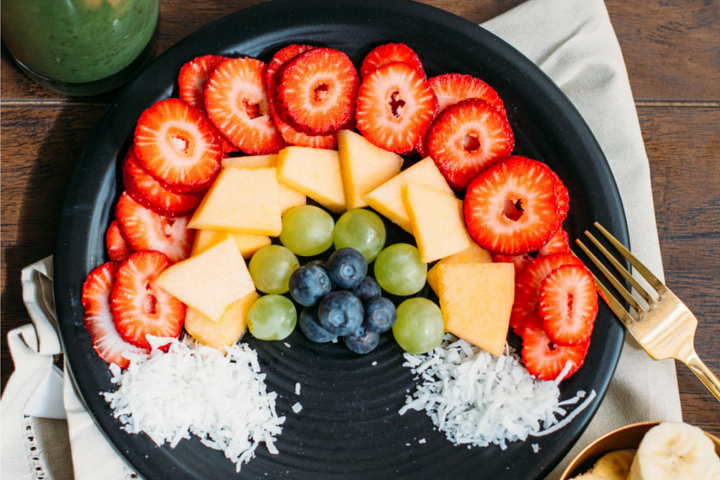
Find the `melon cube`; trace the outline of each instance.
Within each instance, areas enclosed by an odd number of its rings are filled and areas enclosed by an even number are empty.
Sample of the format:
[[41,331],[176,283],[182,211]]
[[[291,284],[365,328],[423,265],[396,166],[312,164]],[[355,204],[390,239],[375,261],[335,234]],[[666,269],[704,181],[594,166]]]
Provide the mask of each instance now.
[[261,296],[254,290],[246,296],[234,302],[225,312],[219,322],[215,322],[191,308],[187,308],[184,326],[185,330],[197,341],[204,345],[219,349],[236,344],[243,336],[247,327],[247,313],[256,300]]
[[349,130],[340,130],[337,134],[338,150],[347,209],[361,208],[369,205],[362,199],[365,195],[395,176],[400,173],[403,162],[403,158],[395,153],[387,151],[374,145],[362,136]]
[[446,264],[438,267],[438,286],[440,303],[446,330],[456,336],[497,356],[503,354],[508,331],[510,315],[514,298],[515,285],[514,284],[515,276],[514,265],[507,263],[473,263],[469,264]]
[[475,263],[492,263],[491,253],[483,249],[473,242],[471,242],[471,246],[467,249],[463,251],[444,258],[435,264],[427,273],[427,281],[429,285],[436,294],[438,294],[437,281],[437,271],[440,265],[450,264]]
[[450,195],[455,195],[438,169],[431,157],[427,157],[394,177],[366,195],[363,198],[371,207],[408,232],[413,233],[411,222],[403,200],[403,189],[409,184],[423,185]]
[[346,209],[345,198],[338,152],[330,150],[305,147],[287,147],[278,154],[277,179],[311,198],[335,213],[343,213]]
[[405,187],[404,196],[405,203],[422,261],[428,263],[462,251],[470,247],[471,241],[463,219],[463,202],[453,195],[438,191],[422,185],[409,184]]
[[187,228],[217,230],[259,235],[279,236],[282,228],[277,179],[275,168],[259,168],[249,169],[227,168],[222,171],[200,204],[188,225]]
[[209,248],[218,244],[228,238],[234,239],[240,252],[245,259],[251,258],[256,251],[263,247],[272,244],[269,236],[233,233],[224,231],[208,230],[197,230],[194,237],[191,253],[191,257],[201,253]]
[[214,322],[219,322],[228,307],[236,301],[256,290],[244,260],[235,242],[231,237],[197,255],[177,263],[169,267],[156,278],[155,284]]

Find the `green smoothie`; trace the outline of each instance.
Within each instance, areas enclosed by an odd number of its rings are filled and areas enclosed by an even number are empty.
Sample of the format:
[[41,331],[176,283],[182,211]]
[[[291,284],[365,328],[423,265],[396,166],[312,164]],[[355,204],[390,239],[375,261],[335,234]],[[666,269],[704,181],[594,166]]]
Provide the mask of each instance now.
[[159,9],[158,0],[3,0],[2,5],[2,39],[22,68],[47,79],[72,84],[95,82],[117,74],[136,60],[152,38],[157,22]]

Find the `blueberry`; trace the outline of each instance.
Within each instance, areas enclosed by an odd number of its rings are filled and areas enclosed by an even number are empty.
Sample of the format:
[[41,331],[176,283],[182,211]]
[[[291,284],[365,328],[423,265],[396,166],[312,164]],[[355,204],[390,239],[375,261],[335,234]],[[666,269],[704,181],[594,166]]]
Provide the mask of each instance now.
[[318,309],[318,317],[320,325],[326,330],[332,334],[339,336],[349,335],[357,330],[362,325],[364,314],[364,310],[362,302],[348,291],[335,291],[324,297],[320,303]]
[[331,341],[337,337],[320,326],[317,315],[317,307],[307,307],[302,310],[299,319],[299,324],[300,328],[306,337],[310,340],[317,343],[326,343]]
[[352,351],[359,354],[367,354],[376,348],[379,342],[380,334],[369,330],[362,326],[353,333],[353,334],[342,337],[343,341],[348,348]]
[[373,298],[379,297],[382,295],[382,291],[380,287],[376,281],[371,277],[365,277],[365,279],[361,282],[359,286],[352,290],[352,293],[360,299],[361,301],[366,302]]
[[295,301],[304,306],[313,306],[318,304],[320,299],[332,291],[332,285],[329,277],[326,271],[321,267],[316,265],[310,266],[306,265],[294,271],[291,276],[289,282],[289,292]]
[[383,333],[391,329],[395,323],[397,316],[395,305],[389,299],[382,297],[378,297],[370,300],[364,304],[365,310],[364,321],[363,326],[370,331],[379,333]]
[[335,251],[328,260],[327,269],[329,275],[334,284],[341,288],[351,290],[358,286],[365,279],[367,272],[367,263],[364,256],[358,251],[352,248],[342,248]]
[[326,262],[320,259],[316,259],[311,261],[304,265],[304,266],[308,267],[309,266],[318,266],[326,270],[327,270],[327,266]]

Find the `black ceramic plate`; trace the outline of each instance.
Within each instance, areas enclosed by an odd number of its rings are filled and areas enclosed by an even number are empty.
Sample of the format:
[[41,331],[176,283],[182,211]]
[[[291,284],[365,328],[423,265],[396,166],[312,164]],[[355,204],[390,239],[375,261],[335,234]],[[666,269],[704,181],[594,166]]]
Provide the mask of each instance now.
[[[117,175],[119,161],[131,142],[134,125],[144,109],[175,92],[179,68],[194,57],[207,54],[256,57],[267,62],[278,49],[292,43],[334,47],[347,53],[357,66],[373,47],[390,42],[405,42],[418,53],[429,76],[454,71],[482,78],[497,90],[504,101],[516,138],[515,153],[547,162],[570,188],[571,210],[565,226],[573,240],[597,220],[628,244],[622,205],[610,169],[590,130],[565,96],[534,64],[501,40],[466,20],[420,3],[380,0],[279,0],[235,13],[190,35],[150,64],[118,97],[95,130],[76,168],[63,211],[55,260],[55,297],[65,355],[84,401],[102,431],[131,466],[147,479],[285,478],[290,479],[508,479],[529,480],[543,478],[577,440],[599,405],[615,369],[624,333],[602,304],[585,365],[577,374],[560,386],[565,399],[579,390],[596,391],[599,397],[566,428],[545,437],[513,443],[503,452],[499,447],[477,448],[455,447],[434,429],[426,414],[414,411],[398,416],[407,391],[414,389],[413,380],[391,335],[385,334],[379,347],[367,356],[356,356],[340,345],[313,345],[297,330],[285,343],[248,341],[258,351],[269,389],[279,393],[278,413],[288,418],[277,444],[281,454],[273,457],[261,446],[256,457],[236,474],[234,465],[219,452],[203,447],[196,438],[182,442],[174,449],[156,447],[146,435],[130,435],[121,430],[99,392],[113,389],[106,364],[96,356],[84,327],[80,288],[90,270],[106,261],[104,238],[121,185]],[[303,384],[300,398],[293,394],[295,382]],[[294,415],[291,406],[299,400],[304,409]],[[535,442],[541,449],[536,455],[530,446]]]

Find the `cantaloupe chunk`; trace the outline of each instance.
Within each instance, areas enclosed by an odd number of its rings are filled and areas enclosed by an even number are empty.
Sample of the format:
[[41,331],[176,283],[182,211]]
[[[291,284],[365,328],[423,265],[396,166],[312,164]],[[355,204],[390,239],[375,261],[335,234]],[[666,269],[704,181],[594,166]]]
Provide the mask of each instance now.
[[[223,168],[275,168],[277,165],[277,153],[272,155],[247,156],[243,157],[229,157],[222,160],[222,164]],[[289,210],[297,206],[304,205],[308,202],[305,195],[281,181],[278,181],[278,199],[282,216]]]
[[436,294],[438,294],[437,281],[437,270],[440,265],[451,264],[474,263],[492,263],[491,254],[471,241],[471,246],[467,249],[463,251],[444,258],[435,264],[427,273],[427,281],[429,285]]
[[347,210],[361,208],[369,205],[362,199],[365,195],[400,173],[403,162],[403,158],[395,153],[387,151],[374,145],[362,136],[349,130],[341,130],[337,133],[338,149]]
[[254,291],[231,304],[217,323],[208,318],[191,308],[187,308],[184,326],[185,330],[197,341],[204,345],[219,349],[225,346],[230,346],[235,344],[241,339],[247,328],[247,313],[252,305],[261,295]]
[[208,230],[197,230],[194,237],[191,253],[192,257],[212,247],[229,238],[234,239],[240,252],[245,259],[251,258],[256,251],[263,247],[271,244],[271,240],[268,236],[234,233],[222,231]]
[[471,264],[445,264],[438,267],[438,286],[440,303],[446,330],[454,335],[495,355],[503,355],[508,330],[510,315],[514,298],[515,278],[514,265],[507,263],[473,263]]
[[336,213],[343,213],[346,209],[345,198],[338,152],[330,150],[305,147],[287,147],[278,153],[277,178],[296,190],[306,195],[332,211]]
[[221,172],[211,188],[205,196],[189,223],[187,228],[228,231],[238,233],[261,235],[278,236],[282,228],[277,179],[275,168],[259,168],[249,169],[227,168]]
[[172,265],[160,274],[156,280],[155,284],[214,322],[219,322],[229,306],[236,301],[256,290],[244,260],[235,242],[231,237],[197,255]]
[[406,209],[410,217],[412,227],[422,261],[428,263],[462,251],[470,247],[471,241],[463,219],[463,202],[453,195],[438,191],[426,186],[410,184],[404,188],[404,200]]
[[408,232],[413,233],[409,215],[405,207],[403,199],[403,190],[409,183],[427,186],[450,195],[454,194],[452,190],[438,169],[431,157],[427,157],[399,174],[363,197],[366,202],[374,209],[390,220],[398,225]]

